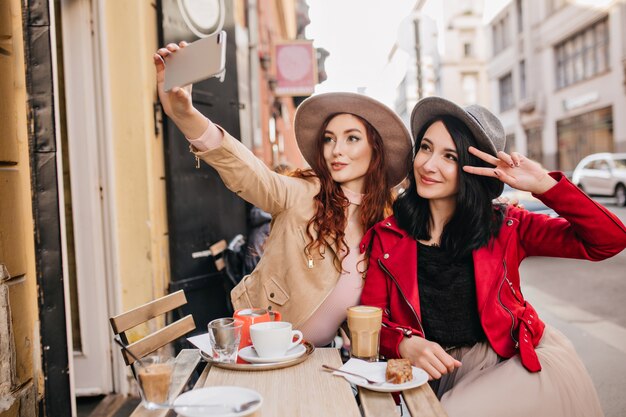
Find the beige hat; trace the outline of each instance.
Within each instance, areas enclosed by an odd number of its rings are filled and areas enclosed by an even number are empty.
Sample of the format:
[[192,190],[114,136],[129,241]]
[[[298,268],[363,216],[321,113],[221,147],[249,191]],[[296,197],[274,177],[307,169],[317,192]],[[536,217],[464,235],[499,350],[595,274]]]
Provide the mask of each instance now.
[[403,122],[390,108],[376,100],[363,94],[345,93],[325,93],[310,97],[301,103],[297,109],[294,122],[295,134],[299,148],[306,161],[312,166],[316,156],[316,141],[320,140],[320,130],[325,120],[332,115],[344,113],[352,114],[361,117],[373,126],[382,138],[385,154],[385,162],[388,181],[390,185],[395,185],[401,182],[408,174],[410,157],[412,146],[411,136]]

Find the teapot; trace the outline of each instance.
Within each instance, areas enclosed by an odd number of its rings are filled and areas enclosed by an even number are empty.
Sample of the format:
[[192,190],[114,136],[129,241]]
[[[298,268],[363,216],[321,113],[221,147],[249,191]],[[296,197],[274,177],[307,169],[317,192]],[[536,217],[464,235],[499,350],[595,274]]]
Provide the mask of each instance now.
[[259,308],[247,308],[236,310],[233,315],[234,318],[242,321],[243,323],[240,342],[239,349],[252,345],[249,328],[253,324],[272,321],[281,321],[281,314],[276,311]]

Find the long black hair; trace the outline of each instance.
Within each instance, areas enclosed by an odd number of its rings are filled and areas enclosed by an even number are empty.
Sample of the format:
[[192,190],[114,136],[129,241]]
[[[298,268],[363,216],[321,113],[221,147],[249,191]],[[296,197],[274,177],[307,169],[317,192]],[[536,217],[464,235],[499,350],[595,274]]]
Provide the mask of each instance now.
[[[441,116],[426,123],[415,138],[414,158],[420,147],[422,139],[428,127],[437,121],[441,121],[451,136],[456,146],[458,158],[458,177],[459,185],[456,197],[456,207],[453,215],[444,227],[441,237],[440,245],[451,257],[462,257],[468,255],[473,250],[487,245],[490,238],[498,235],[505,211],[501,206],[493,204],[492,199],[498,195],[499,179],[470,174],[463,171],[462,167],[468,165],[485,167],[489,165],[468,152],[469,145],[479,148],[473,135],[466,125],[457,118],[450,116]],[[408,186],[395,202],[393,208],[399,226],[417,240],[429,240],[431,213],[428,199],[420,197],[417,192],[415,174],[411,172]]]

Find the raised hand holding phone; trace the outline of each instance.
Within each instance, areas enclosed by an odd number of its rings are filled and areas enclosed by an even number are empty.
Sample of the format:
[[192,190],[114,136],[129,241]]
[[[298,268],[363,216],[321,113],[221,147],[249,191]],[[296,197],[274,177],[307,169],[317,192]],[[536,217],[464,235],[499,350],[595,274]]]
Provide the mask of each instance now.
[[191,138],[197,138],[205,131],[209,123],[205,116],[200,113],[193,105],[191,98],[191,93],[192,85],[188,84],[183,87],[174,87],[169,91],[165,91],[164,84],[165,84],[166,62],[169,63],[173,56],[183,51],[189,46],[184,41],[177,45],[173,43],[157,50],[153,57],[156,72],[157,90],[160,102],[166,115],[171,118],[186,137]]
[[165,82],[165,91],[169,91],[176,87],[182,87],[212,77],[219,77],[222,82],[225,72],[226,31],[221,31],[200,39],[173,54],[166,59]]

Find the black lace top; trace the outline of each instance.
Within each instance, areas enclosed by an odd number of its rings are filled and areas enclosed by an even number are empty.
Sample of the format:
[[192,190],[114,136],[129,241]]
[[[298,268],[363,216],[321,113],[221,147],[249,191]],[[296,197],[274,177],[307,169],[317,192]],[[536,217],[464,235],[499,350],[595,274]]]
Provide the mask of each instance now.
[[486,339],[484,332],[480,324],[477,307],[476,293],[473,260],[471,255],[458,259],[451,259],[444,250],[438,247],[424,245],[418,242],[418,283],[422,322],[426,339],[439,343],[442,347],[469,346]]

